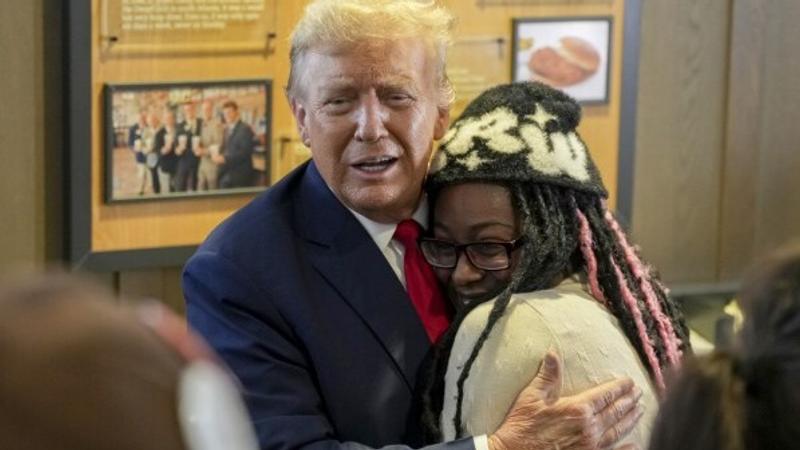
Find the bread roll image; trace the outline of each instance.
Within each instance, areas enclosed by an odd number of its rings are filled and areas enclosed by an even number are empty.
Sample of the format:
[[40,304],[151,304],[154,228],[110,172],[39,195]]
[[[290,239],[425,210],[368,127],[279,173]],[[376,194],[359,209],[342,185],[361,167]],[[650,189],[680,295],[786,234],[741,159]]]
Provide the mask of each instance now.
[[581,38],[568,36],[560,39],[558,48],[549,47],[542,47],[531,54],[528,65],[534,79],[544,82],[555,87],[566,87],[582,82],[597,72],[600,65],[600,54],[591,43]]

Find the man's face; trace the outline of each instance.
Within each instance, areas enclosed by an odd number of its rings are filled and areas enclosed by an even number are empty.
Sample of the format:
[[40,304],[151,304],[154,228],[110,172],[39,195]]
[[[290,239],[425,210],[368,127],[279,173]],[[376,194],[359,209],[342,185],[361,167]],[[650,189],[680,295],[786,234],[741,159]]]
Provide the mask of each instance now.
[[174,113],[171,111],[167,110],[164,114],[164,122],[165,126],[170,127],[174,127],[176,122]]
[[393,42],[375,43],[348,48],[328,48],[312,49],[304,56],[300,83],[301,91],[292,101],[292,107],[303,142],[311,149],[312,157],[324,180],[346,206],[376,221],[390,223],[410,217],[418,203],[434,140],[443,137],[449,119],[447,110],[439,107],[439,94],[436,64],[423,42],[411,39]]
[[238,118],[238,110],[235,108],[229,106],[223,109],[223,113],[225,120],[227,124],[231,124],[235,122]]
[[194,104],[185,104],[183,108],[184,110],[184,114],[187,120],[192,120],[196,117]]
[[160,124],[160,120],[157,112],[153,111],[152,111],[148,113],[147,120],[148,126],[153,127],[151,128],[156,128],[161,125]]
[[210,120],[213,116],[213,106],[211,102],[205,101],[202,106],[203,111],[203,115],[205,119]]

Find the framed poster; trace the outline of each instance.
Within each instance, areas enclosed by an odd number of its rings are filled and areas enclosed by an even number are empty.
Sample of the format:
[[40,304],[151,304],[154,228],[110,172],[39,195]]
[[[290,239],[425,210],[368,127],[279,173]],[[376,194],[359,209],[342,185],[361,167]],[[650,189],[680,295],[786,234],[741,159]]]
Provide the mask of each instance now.
[[[284,69],[265,47],[264,31],[272,31],[277,1],[269,0],[226,2],[225,39],[211,39],[216,31],[201,23],[198,30],[187,31],[176,22],[153,31],[149,26],[124,25],[131,32],[110,36],[106,14],[115,3],[124,6],[120,14],[131,14],[134,22],[152,6],[155,15],[146,20],[161,22],[165,6],[184,8],[209,2],[191,1],[71,0],[65,4],[68,74],[65,108],[67,135],[65,186],[67,235],[66,258],[71,268],[104,272],[181,266],[219,223],[257,196],[288,169],[282,165],[280,141],[284,135],[293,136],[288,105],[274,100],[274,81],[284,76]],[[238,116],[234,137],[236,149],[202,135],[204,118],[208,112],[208,122],[217,123],[224,133],[226,116]],[[162,150],[170,140],[167,153],[197,156],[197,169],[175,157],[163,173]],[[211,160],[215,156],[226,157],[224,162],[217,157],[217,184],[212,184],[213,176],[200,176],[201,156]],[[238,45],[244,35],[256,37],[262,51],[248,51]],[[163,128],[173,129],[162,133],[158,154],[152,155],[157,133]],[[288,53],[286,40],[271,40],[282,55]],[[234,9],[251,9],[239,21]],[[140,122],[144,132],[137,137],[134,128]],[[225,178],[221,166],[228,165]]]
[[512,64],[512,81],[537,80],[562,90],[582,103],[607,103],[609,99],[612,23],[612,17],[566,17],[562,18],[542,18],[513,19]]
[[269,164],[270,158],[272,91],[270,80],[224,81],[148,84],[127,84],[105,85],[105,166],[104,181],[106,202],[157,200],[260,191],[270,184]]

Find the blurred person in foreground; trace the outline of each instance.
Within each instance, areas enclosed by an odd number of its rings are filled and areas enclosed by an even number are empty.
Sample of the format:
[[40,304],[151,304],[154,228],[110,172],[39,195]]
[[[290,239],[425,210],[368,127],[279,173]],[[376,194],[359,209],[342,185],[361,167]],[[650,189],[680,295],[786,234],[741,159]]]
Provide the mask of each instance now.
[[739,299],[744,313],[744,321],[737,343],[730,349],[722,349],[688,362],[669,389],[669,394],[662,406],[651,439],[650,450],[787,450],[800,448],[800,330],[800,246],[778,253],[757,268],[753,275],[746,280]]
[[202,341],[188,332],[183,321],[155,302],[135,307],[118,304],[110,293],[94,285],[65,276],[52,275],[10,282],[0,288],[0,449],[19,450],[219,450],[255,450],[257,446],[238,389]]

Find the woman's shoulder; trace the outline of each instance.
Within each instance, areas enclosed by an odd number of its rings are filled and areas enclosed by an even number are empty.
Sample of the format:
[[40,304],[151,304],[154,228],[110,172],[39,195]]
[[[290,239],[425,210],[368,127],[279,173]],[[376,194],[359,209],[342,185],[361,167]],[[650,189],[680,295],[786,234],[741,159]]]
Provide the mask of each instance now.
[[[502,317],[524,318],[524,322],[532,326],[539,323],[548,328],[554,324],[580,317],[588,318],[596,324],[598,320],[608,320],[616,324],[616,318],[607,311],[605,307],[591,296],[580,281],[572,278],[568,278],[558,285],[550,289],[533,291],[513,294]],[[468,329],[475,329],[482,330],[494,305],[494,300],[476,306],[468,315],[460,327]]]
[[[629,377],[646,392],[645,405],[654,411],[658,405],[648,373],[615,317],[601,304],[589,294],[581,283],[568,280],[552,289],[514,294],[506,310],[489,336],[472,368],[468,392],[470,406],[466,414],[470,423],[483,424],[469,430],[493,430],[503,414],[487,416],[478,410],[492,402],[501,404],[498,410],[505,411],[514,397],[535,374],[542,356],[549,350],[555,351],[562,360],[562,395],[572,395],[615,378]],[[459,329],[450,362],[454,369],[463,366],[478,337],[485,327],[493,305],[489,302],[475,308]],[[647,423],[639,427],[631,439],[639,443],[646,442],[651,417],[647,417]]]

